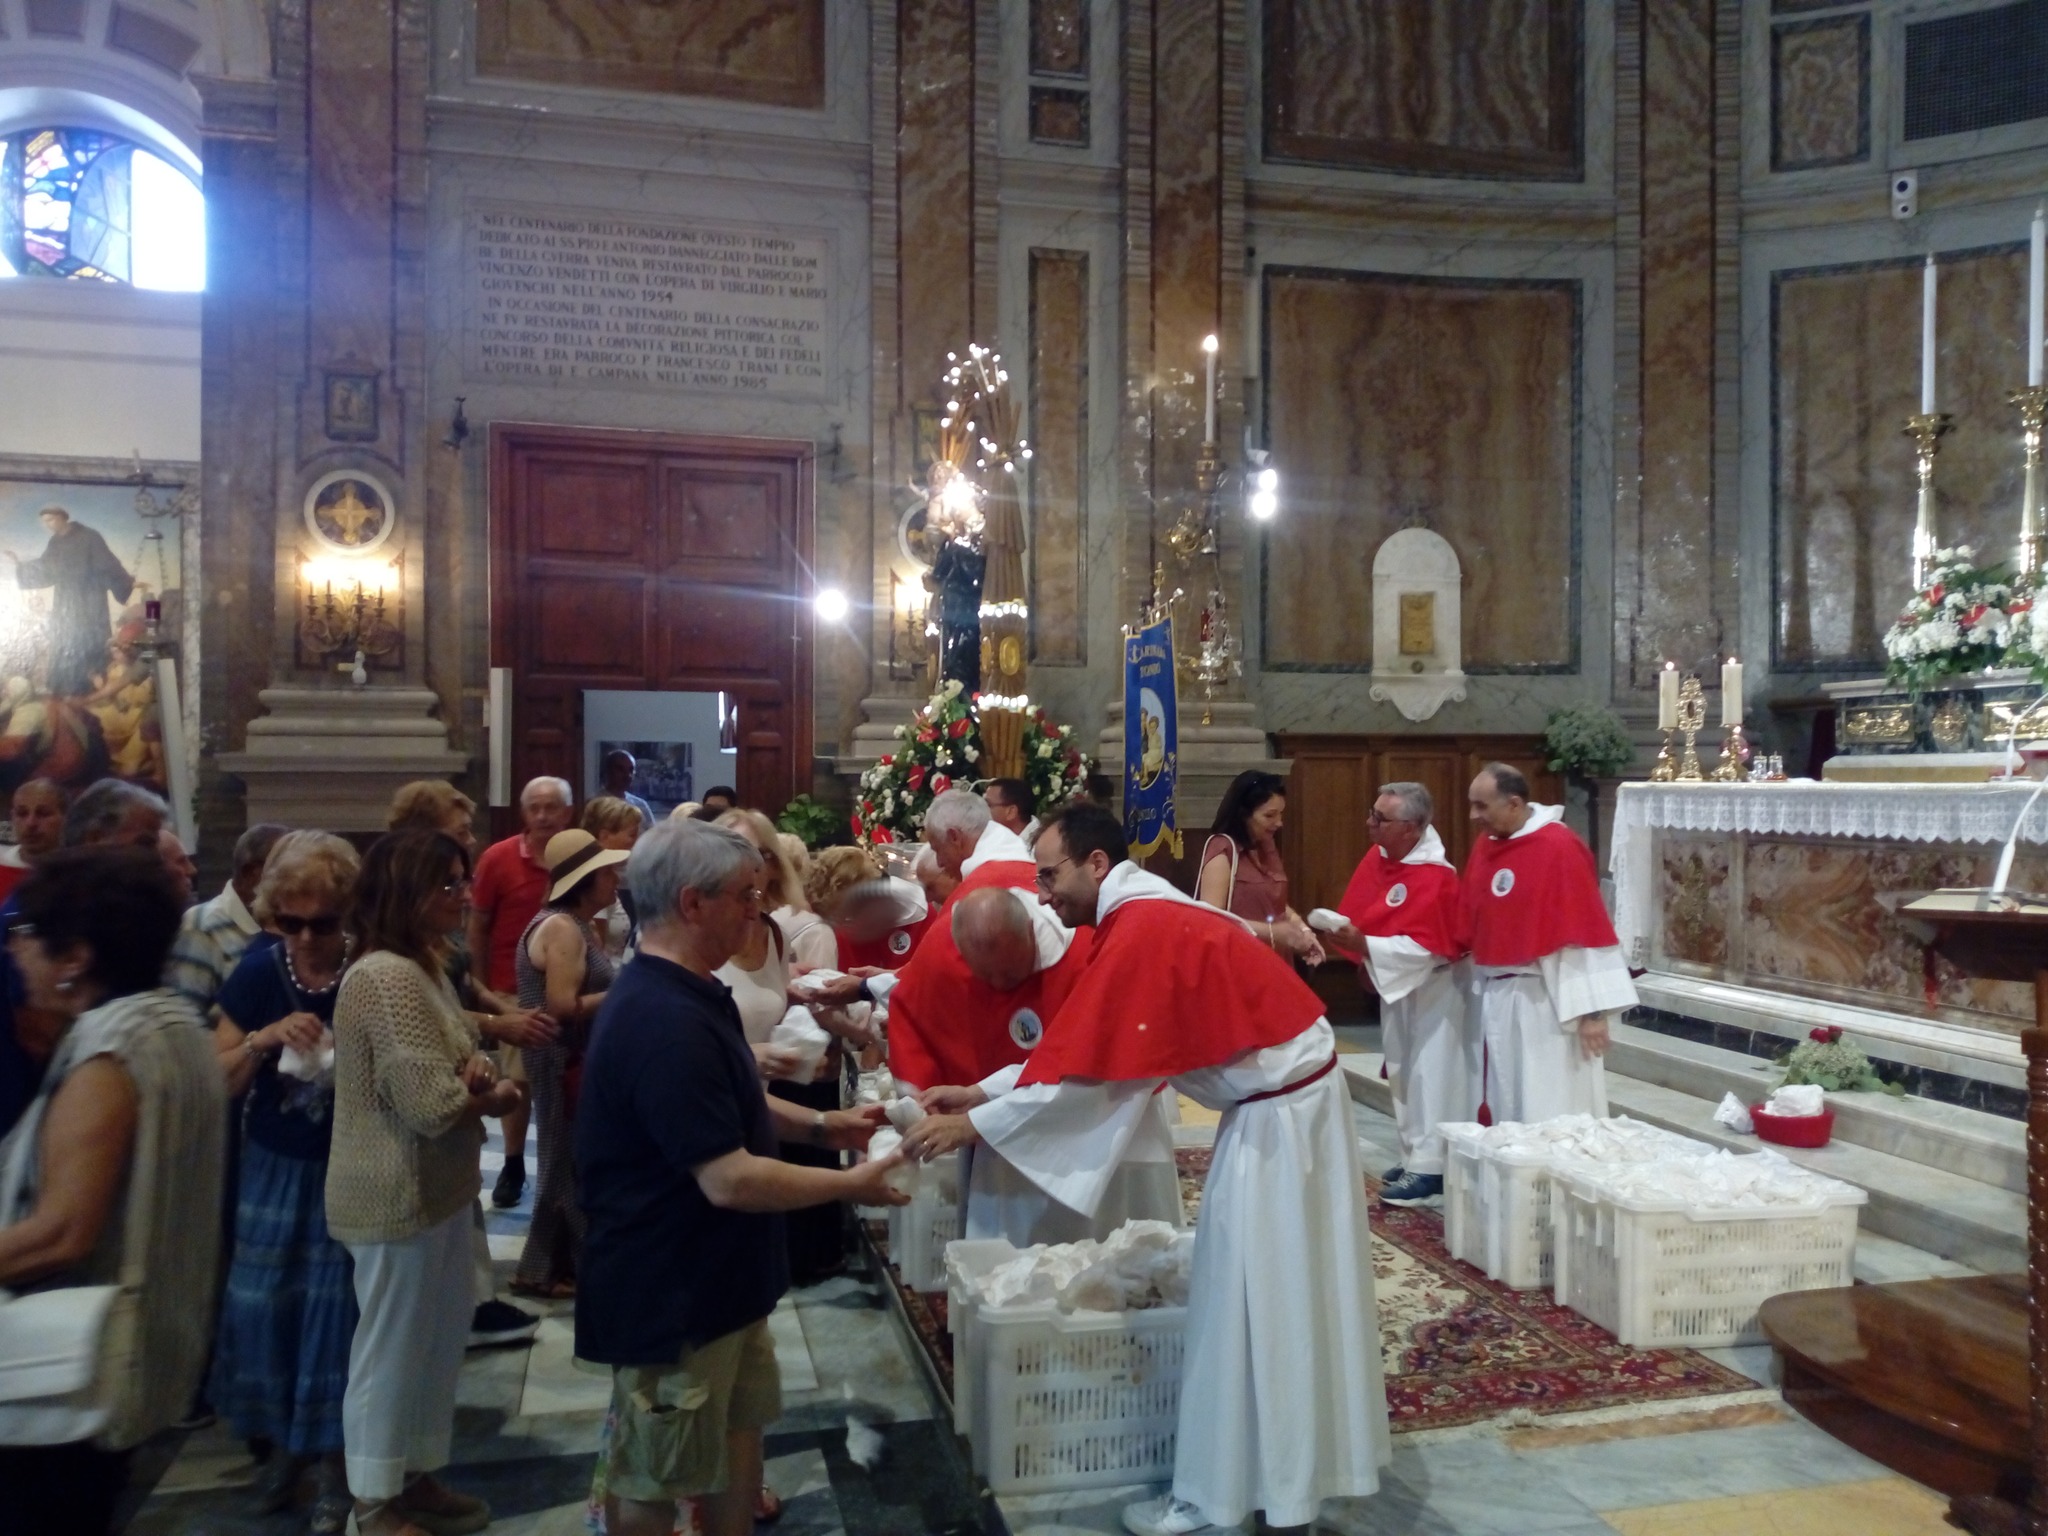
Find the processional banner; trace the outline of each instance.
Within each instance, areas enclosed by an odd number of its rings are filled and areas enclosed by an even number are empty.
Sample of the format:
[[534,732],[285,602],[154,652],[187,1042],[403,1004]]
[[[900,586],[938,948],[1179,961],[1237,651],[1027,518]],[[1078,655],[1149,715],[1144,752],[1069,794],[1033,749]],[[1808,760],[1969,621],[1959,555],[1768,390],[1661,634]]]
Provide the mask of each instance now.
[[1143,858],[1168,843],[1177,858],[1181,849],[1175,814],[1177,775],[1177,708],[1172,620],[1164,619],[1125,636],[1125,719],[1124,810],[1125,835],[1132,856]]

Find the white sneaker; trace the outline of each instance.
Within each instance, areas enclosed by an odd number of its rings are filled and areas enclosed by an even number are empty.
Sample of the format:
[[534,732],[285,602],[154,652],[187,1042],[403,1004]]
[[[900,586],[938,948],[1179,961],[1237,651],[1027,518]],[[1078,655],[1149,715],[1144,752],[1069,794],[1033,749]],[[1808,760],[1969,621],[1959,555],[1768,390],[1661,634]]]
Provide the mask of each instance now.
[[1166,1496],[1128,1505],[1122,1512],[1122,1524],[1134,1536],[1186,1536],[1190,1533],[1219,1529],[1209,1522],[1194,1505],[1170,1496]]

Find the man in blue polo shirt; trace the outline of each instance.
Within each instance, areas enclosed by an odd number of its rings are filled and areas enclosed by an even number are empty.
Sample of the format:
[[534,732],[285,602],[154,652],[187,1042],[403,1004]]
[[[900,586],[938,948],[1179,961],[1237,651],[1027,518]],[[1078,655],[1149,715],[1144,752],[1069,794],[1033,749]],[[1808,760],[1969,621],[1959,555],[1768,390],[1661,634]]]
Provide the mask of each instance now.
[[779,1378],[766,1320],[790,1284],[782,1212],[840,1199],[871,1205],[906,1203],[885,1181],[896,1155],[845,1170],[784,1163],[776,1156],[781,1141],[842,1150],[864,1147],[883,1118],[879,1107],[825,1112],[767,1096],[730,992],[712,973],[737,952],[761,913],[763,862],[753,845],[729,829],[667,820],[639,839],[626,874],[643,926],[640,950],[608,992],[593,1029],[576,1117],[575,1162],[588,1228],[578,1277],[576,1355],[613,1368],[615,1429],[605,1467],[610,1536],[670,1536],[677,1499],[702,1497],[706,1536],[749,1536],[761,1477],[762,1429],[780,1416]]

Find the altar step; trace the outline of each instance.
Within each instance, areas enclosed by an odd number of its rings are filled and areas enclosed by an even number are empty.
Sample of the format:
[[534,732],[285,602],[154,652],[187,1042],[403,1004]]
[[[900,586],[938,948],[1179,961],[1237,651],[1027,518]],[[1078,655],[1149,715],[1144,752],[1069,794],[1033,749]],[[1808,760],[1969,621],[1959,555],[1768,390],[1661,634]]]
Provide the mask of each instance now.
[[[1837,1117],[1833,1141],[1822,1149],[1774,1148],[1804,1166],[1857,1185],[1870,1193],[1861,1228],[1980,1272],[2025,1269],[2024,1126],[2001,1117],[1924,1100],[1875,1094],[1830,1095]],[[1730,1132],[1711,1118],[1723,1094],[1733,1090],[1747,1104],[1764,1099],[1777,1074],[1771,1062],[1623,1024],[1616,1027],[1607,1076],[1610,1109],[1736,1152],[1752,1152],[1765,1144]],[[1377,1054],[1341,1057],[1354,1099],[1391,1113],[1391,1100]]]

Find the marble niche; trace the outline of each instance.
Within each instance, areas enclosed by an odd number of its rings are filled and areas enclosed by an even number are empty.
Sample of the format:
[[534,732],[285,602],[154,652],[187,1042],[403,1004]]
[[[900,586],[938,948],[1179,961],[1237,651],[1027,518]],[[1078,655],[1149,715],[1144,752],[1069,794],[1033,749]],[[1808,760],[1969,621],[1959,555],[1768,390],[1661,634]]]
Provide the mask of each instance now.
[[1444,538],[1425,528],[1408,528],[1388,536],[1374,556],[1372,583],[1373,657],[1371,699],[1394,704],[1409,721],[1429,720],[1448,702],[1466,698],[1465,676],[1461,664],[1461,569],[1455,549]]

